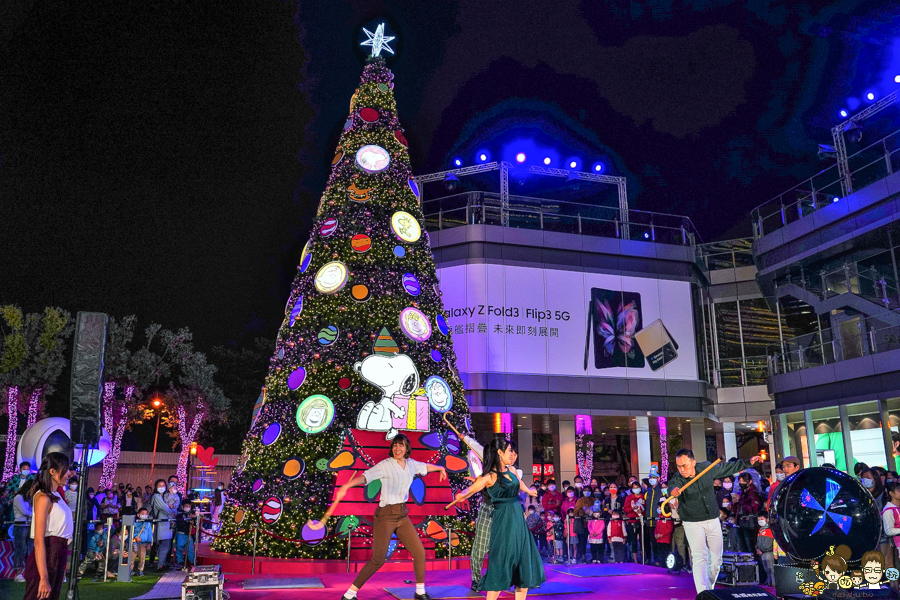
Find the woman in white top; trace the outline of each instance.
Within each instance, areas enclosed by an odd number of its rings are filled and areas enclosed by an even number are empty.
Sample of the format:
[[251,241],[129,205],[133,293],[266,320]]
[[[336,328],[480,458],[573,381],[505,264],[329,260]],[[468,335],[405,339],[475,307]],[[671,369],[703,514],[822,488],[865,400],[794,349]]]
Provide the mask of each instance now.
[[68,546],[71,542],[73,531],[73,518],[71,510],[57,491],[69,478],[69,458],[60,452],[51,452],[44,457],[30,492],[33,509],[33,518],[31,526],[31,536],[34,540],[34,551],[28,559],[24,573],[26,584],[24,600],[58,600],[65,575],[67,562]]
[[373,574],[384,564],[391,538],[394,533],[413,558],[416,583],[415,600],[431,600],[424,587],[425,565],[425,551],[420,539],[408,516],[406,504],[410,487],[415,476],[423,476],[430,472],[441,472],[441,482],[447,479],[446,469],[410,459],[411,445],[406,435],[398,434],[393,438],[390,449],[390,458],[385,459],[363,473],[352,478],[336,492],[334,502],[321,522],[309,524],[316,528],[320,528],[351,487],[380,480],[382,484],[379,507],[376,511],[373,526],[372,558],[361,569],[347,592],[343,595],[343,600],[355,600],[358,591]]

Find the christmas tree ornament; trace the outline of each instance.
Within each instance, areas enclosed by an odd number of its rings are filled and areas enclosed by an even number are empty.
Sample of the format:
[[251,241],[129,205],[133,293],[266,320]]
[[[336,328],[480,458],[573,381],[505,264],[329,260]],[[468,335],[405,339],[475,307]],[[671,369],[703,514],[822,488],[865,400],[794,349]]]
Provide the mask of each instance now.
[[282,475],[288,480],[296,479],[304,474],[305,468],[305,461],[301,458],[295,457],[286,461],[282,469]]
[[383,148],[376,145],[365,145],[358,150],[356,156],[356,164],[362,170],[368,173],[376,173],[382,171],[387,168],[390,163],[390,154]]
[[393,36],[388,36],[384,35],[385,24],[383,23],[378,25],[375,32],[371,32],[367,29],[363,28],[363,32],[367,35],[367,40],[361,43],[362,46],[369,46],[372,48],[371,57],[379,57],[382,51],[394,54],[393,48],[392,50],[388,44],[396,38]]
[[333,218],[327,218],[321,224],[319,232],[322,237],[328,237],[334,234],[337,229],[338,225],[337,219]]
[[348,193],[350,199],[357,202],[367,202],[370,198],[370,194],[373,188],[368,188],[362,189],[357,187],[355,183],[350,185],[347,189]]
[[368,300],[371,296],[369,288],[363,284],[359,284],[351,287],[351,294],[354,299],[360,302],[364,302]]
[[298,367],[293,370],[289,376],[287,381],[288,387],[292,391],[297,389],[304,383],[306,376],[306,370],[302,367]]
[[330,426],[333,420],[335,411],[334,406],[329,397],[319,394],[306,397],[297,409],[297,424],[301,431],[310,434],[316,434],[321,432]]
[[399,246],[395,246],[393,251],[395,255],[399,258],[403,258],[405,256],[406,252],[405,248],[401,246],[397,245]]
[[398,130],[394,132],[395,137],[404,147],[408,147],[408,143],[405,137],[401,131]]
[[408,185],[410,189],[413,193],[415,195],[416,199],[419,199],[419,189],[418,185],[414,179],[410,178],[408,180]]
[[322,266],[315,276],[315,286],[318,291],[324,294],[332,294],[341,290],[347,282],[347,269],[345,265],[338,261],[332,261]]
[[400,327],[404,334],[411,339],[418,342],[425,342],[431,335],[431,325],[429,321],[422,311],[416,308],[411,307],[407,307],[400,313]]
[[319,330],[317,338],[320,345],[326,346],[333,344],[337,339],[339,331],[334,325],[328,325]]
[[378,111],[372,108],[367,107],[363,108],[359,111],[359,115],[362,120],[368,123],[373,123],[379,119],[379,115]]
[[445,319],[443,315],[438,314],[435,319],[436,323],[441,334],[448,335],[449,331],[449,328]]
[[281,434],[281,425],[278,423],[273,423],[267,427],[263,434],[262,438],[262,442],[264,446],[268,446],[276,442]]
[[306,243],[304,247],[301,255],[301,259],[299,269],[300,272],[303,273],[307,270],[310,264],[312,258],[311,251],[311,240]]
[[417,220],[411,215],[404,211],[396,211],[391,218],[391,227],[397,237],[408,243],[413,243],[419,240],[421,236],[421,228]]
[[415,275],[411,273],[405,273],[402,278],[402,284],[406,292],[412,296],[418,296],[421,290],[419,282]]
[[267,498],[261,510],[261,517],[264,523],[269,524],[275,523],[281,517],[283,509],[283,504],[281,500],[274,496]]
[[339,145],[336,150],[336,153],[332,161],[332,165],[336,165],[340,162],[343,157],[343,153],[342,149]]
[[253,492],[258,492],[263,487],[264,483],[264,481],[260,478],[256,479],[251,487],[251,488]]
[[425,393],[429,400],[429,403],[432,409],[439,413],[444,413],[451,409],[453,404],[452,392],[448,383],[442,378],[436,375],[428,378],[425,385]]
[[362,234],[355,234],[351,239],[351,245],[352,249],[358,252],[363,253],[368,251],[371,247],[371,240],[368,235]]

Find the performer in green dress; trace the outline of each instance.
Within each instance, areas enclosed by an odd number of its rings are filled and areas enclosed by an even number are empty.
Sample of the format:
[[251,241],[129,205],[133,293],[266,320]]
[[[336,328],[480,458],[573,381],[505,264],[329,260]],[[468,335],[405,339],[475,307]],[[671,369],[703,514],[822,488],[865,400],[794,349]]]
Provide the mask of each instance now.
[[496,600],[500,593],[514,586],[516,600],[525,600],[528,589],[538,587],[545,582],[544,568],[533,538],[526,527],[524,513],[517,494],[521,491],[533,496],[537,495],[535,490],[529,490],[517,476],[513,464],[511,442],[499,436],[491,441],[484,451],[484,473],[473,485],[456,496],[457,501],[462,501],[480,491],[487,494],[494,506],[491,529],[488,565],[486,575],[481,581],[479,589],[487,592],[487,600]]

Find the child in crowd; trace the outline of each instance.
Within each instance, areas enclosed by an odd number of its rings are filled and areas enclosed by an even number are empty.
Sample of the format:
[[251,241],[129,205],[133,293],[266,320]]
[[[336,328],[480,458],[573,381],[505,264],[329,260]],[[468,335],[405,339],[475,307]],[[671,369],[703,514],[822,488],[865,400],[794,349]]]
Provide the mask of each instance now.
[[555,554],[554,531],[553,533],[554,525],[553,517],[554,515],[554,510],[546,510],[542,517],[544,521],[546,541],[549,547],[549,555],[551,559],[551,564],[556,563],[554,558]]
[[566,527],[569,546],[569,559],[572,565],[577,562],[578,548],[578,536],[575,531],[575,521],[574,508],[569,508],[567,511]]
[[626,534],[624,524],[622,518],[623,514],[621,510],[617,509],[612,512],[611,519],[607,528],[607,537],[612,547],[615,563],[624,563],[625,551]]
[[123,527],[117,529],[114,525],[110,531],[109,548],[109,556],[107,564],[107,578],[114,578],[117,576],[120,558],[128,558],[129,554],[128,550],[129,546],[128,533],[128,529]]
[[[661,512],[657,509],[658,514],[654,529],[655,545],[656,543],[655,554],[658,561],[663,563],[671,551],[672,541],[672,536],[675,528],[673,519],[662,516]],[[666,498],[660,498],[659,507],[661,507]],[[666,566],[662,564],[659,566]]]
[[193,565],[194,559],[194,546],[191,532],[194,514],[190,500],[184,500],[181,504],[181,509],[176,516],[175,526],[176,538],[176,563],[180,565],[185,565],[185,551],[187,548],[187,558]]
[[98,567],[98,573],[101,564],[105,565],[105,553],[106,537],[105,522],[100,522],[95,525],[95,529],[88,542],[88,549],[83,560],[79,566],[78,571],[78,576],[82,577],[88,568],[94,564]]
[[[149,511],[147,507],[141,507],[137,513],[137,518],[134,528],[134,534],[132,560],[131,567],[134,575],[140,576],[144,576],[144,566],[153,541],[152,525],[149,519]],[[134,567],[137,560],[138,568],[134,573]]]
[[604,562],[603,553],[603,540],[606,526],[600,510],[593,511],[593,518],[588,521],[588,541],[591,546],[591,551],[592,563],[599,564]]
[[758,516],[758,521],[759,529],[756,544],[756,553],[760,558],[765,574],[765,582],[761,585],[774,586],[774,537],[768,525],[767,512],[760,512]]
[[555,556],[555,564],[565,564],[565,558],[564,554],[566,539],[565,526],[560,516],[555,514],[553,517],[553,527]]

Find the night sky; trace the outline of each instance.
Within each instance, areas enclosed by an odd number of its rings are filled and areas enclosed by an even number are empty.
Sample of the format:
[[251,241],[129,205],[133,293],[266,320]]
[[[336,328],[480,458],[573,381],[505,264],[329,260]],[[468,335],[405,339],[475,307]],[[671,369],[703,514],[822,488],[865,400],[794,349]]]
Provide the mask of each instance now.
[[327,177],[331,156],[363,65],[359,28],[383,18],[396,35],[395,96],[417,174],[443,170],[456,155],[471,162],[475,148],[489,148],[496,156],[509,139],[542,133],[588,162],[602,158],[613,173],[627,175],[632,208],[689,215],[705,241],[746,235],[749,210],[824,167],[815,158],[816,143],[830,143],[830,130],[849,97],[893,91],[900,64],[897,4],[856,1],[815,4],[751,1],[625,3],[599,1],[429,2],[269,1],[214,2],[32,2],[10,0],[0,7],[0,303],[16,303],[31,312],[53,304],[72,311],[95,310],[194,330],[198,347],[276,334],[293,275]]

